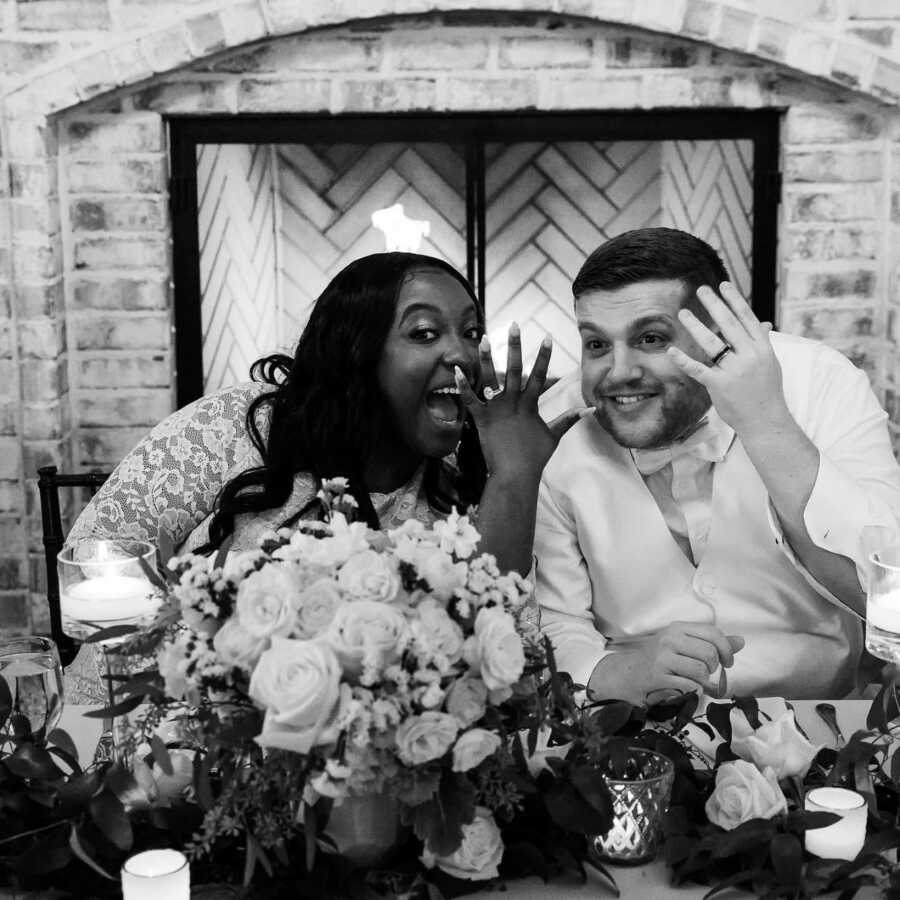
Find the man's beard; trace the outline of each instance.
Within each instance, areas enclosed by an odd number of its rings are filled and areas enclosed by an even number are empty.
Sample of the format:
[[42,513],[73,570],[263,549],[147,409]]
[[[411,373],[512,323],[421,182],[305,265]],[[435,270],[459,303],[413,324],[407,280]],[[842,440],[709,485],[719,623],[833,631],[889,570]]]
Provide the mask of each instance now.
[[[653,402],[657,404],[659,413],[655,418],[656,427],[647,431],[644,418],[631,423],[609,416],[605,401],[595,407],[595,416],[599,423],[618,445],[631,449],[653,449],[670,445],[684,439],[693,432],[710,407],[711,402],[705,387],[698,390],[681,392],[676,396],[657,395]],[[635,435],[636,430],[640,432],[639,436]]]

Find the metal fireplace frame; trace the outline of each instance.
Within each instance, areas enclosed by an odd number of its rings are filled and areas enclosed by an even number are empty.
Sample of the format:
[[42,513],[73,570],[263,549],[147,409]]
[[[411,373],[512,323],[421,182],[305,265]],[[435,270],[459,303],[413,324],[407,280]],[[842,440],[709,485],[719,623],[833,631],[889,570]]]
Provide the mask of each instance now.
[[761,319],[775,322],[777,220],[781,189],[779,153],[780,110],[707,109],[700,110],[492,113],[288,115],[169,116],[170,200],[172,222],[175,344],[178,407],[191,402],[203,394],[200,261],[198,232],[197,147],[202,144],[269,144],[431,142],[466,145],[467,274],[483,304],[485,292],[485,143],[578,141],[751,140],[753,144],[753,203],[751,293],[754,310]]

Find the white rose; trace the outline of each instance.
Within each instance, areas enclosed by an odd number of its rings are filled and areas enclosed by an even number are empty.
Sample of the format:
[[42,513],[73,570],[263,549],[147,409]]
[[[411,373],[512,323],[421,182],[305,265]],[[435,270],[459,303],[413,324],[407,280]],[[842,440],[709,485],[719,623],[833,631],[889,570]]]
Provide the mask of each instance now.
[[422,544],[416,550],[414,564],[419,576],[427,582],[434,595],[445,604],[452,597],[456,589],[461,587],[465,584],[467,576],[467,567],[465,563],[454,563],[451,556],[439,548]]
[[705,809],[709,821],[726,830],[731,830],[746,821],[756,818],[769,819],[788,810],[786,799],[779,787],[776,776],[770,767],[761,772],[753,763],[741,759],[731,762],[723,763],[717,771],[714,791],[706,802]]
[[324,641],[299,641],[275,636],[268,650],[263,653],[251,677],[248,695],[266,711],[262,733],[255,739],[262,747],[275,747],[306,753],[312,747],[327,741],[326,725],[336,709],[340,695],[341,667],[334,652]]
[[501,741],[499,735],[485,729],[475,728],[463,733],[457,740],[453,750],[453,771],[466,772],[475,767],[489,757],[500,747]]
[[250,672],[269,642],[267,637],[260,638],[254,635],[241,625],[237,619],[232,616],[213,637],[213,645],[221,662],[228,667],[236,667]]
[[398,756],[407,766],[416,766],[439,758],[445,754],[455,739],[458,731],[458,726],[454,717],[444,713],[433,711],[426,711],[417,716],[412,716],[399,726],[395,735]]
[[296,570],[288,564],[272,563],[252,573],[238,585],[236,604],[236,615],[242,627],[253,636],[259,638],[289,634],[295,625],[294,604],[302,589],[302,583]]
[[384,601],[389,602],[395,598],[400,587],[400,579],[395,567],[390,558],[373,550],[366,550],[352,556],[343,564],[338,574],[338,582],[345,591],[356,599]]
[[424,643],[424,648],[429,655],[442,654],[451,664],[460,658],[464,641],[464,636],[461,628],[449,615],[443,605],[432,597],[421,601],[416,608],[417,619],[413,624],[413,632]]
[[338,608],[326,632],[326,638],[337,654],[348,674],[357,674],[368,657],[376,665],[383,667],[399,659],[408,636],[408,624],[402,612],[395,606],[375,601],[358,600],[347,602]]
[[449,856],[437,856],[425,845],[421,859],[426,867],[431,868],[435,865],[453,877],[471,880],[484,880],[497,877],[499,873],[498,867],[503,855],[504,848],[500,831],[488,809],[484,807],[477,807],[474,821],[462,826],[463,836],[460,846]]
[[482,680],[478,678],[467,677],[455,681],[448,690],[445,706],[448,713],[454,716],[461,726],[465,728],[473,724],[483,716],[486,710],[487,688]]
[[742,711],[733,706],[730,715],[732,734],[731,747],[734,753],[742,759],[754,763],[760,770],[771,766],[778,780],[790,776],[805,777],[813,760],[824,745],[812,745],[797,729],[793,712],[787,709],[775,719],[754,730]]
[[346,602],[338,586],[331,578],[323,577],[313,583],[301,593],[297,601],[297,616],[296,621],[297,637],[310,638],[321,634],[330,624],[338,608]]
[[481,677],[490,691],[507,689],[520,678],[524,670],[525,660],[524,650],[512,616],[499,607],[482,608],[477,614],[475,622],[474,648]]

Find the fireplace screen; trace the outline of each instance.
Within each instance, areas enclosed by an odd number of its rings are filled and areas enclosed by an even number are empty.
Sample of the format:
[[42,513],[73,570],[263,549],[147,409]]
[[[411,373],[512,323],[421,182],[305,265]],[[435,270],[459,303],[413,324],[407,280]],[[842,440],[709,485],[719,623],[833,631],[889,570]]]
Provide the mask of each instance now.
[[[193,226],[198,259],[194,264],[181,258],[176,226],[176,308],[179,348],[179,379],[188,365],[196,367],[189,389],[179,383],[179,401],[246,379],[252,361],[275,350],[291,352],[315,300],[330,278],[355,257],[387,249],[413,250],[443,258],[468,275],[485,306],[488,333],[499,369],[504,366],[506,332],[514,320],[522,329],[526,362],[529,366],[544,333],[552,334],[555,344],[550,376],[559,376],[578,364],[580,351],[572,310],[571,282],[587,255],[606,239],[632,228],[655,225],[678,227],[704,238],[721,254],[733,280],[766,319],[772,314],[760,301],[760,211],[759,146],[752,135],[634,140],[569,140],[492,140],[455,142],[377,140],[220,142],[196,140],[192,145],[196,198]],[[185,350],[185,285],[179,289],[178,267],[197,267],[196,296],[187,299],[200,308],[193,353]]]

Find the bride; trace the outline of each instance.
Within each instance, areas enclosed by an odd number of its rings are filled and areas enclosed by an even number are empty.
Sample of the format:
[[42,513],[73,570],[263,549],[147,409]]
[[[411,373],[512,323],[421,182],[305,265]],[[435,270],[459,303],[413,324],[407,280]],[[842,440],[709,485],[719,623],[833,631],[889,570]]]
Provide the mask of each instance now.
[[278,353],[258,360],[251,369],[252,381],[208,395],[167,417],[124,458],[75,523],[66,543],[89,537],[146,539],[158,547],[163,561],[176,552],[211,552],[225,544],[234,550],[255,547],[262,533],[319,513],[317,494],[322,479],[346,475],[361,518],[374,529],[394,527],[410,517],[429,524],[438,516],[475,507],[482,552],[494,553],[501,568],[529,572],[537,492],[541,473],[562,434],[577,420],[580,410],[570,410],[548,425],[538,415],[537,400],[544,386],[551,350],[550,338],[544,339],[530,375],[523,379],[520,336],[515,325],[509,331],[507,370],[502,385],[495,373],[480,306],[464,276],[442,260],[418,254],[395,252],[369,255],[351,263],[333,278],[316,302],[292,358]]

